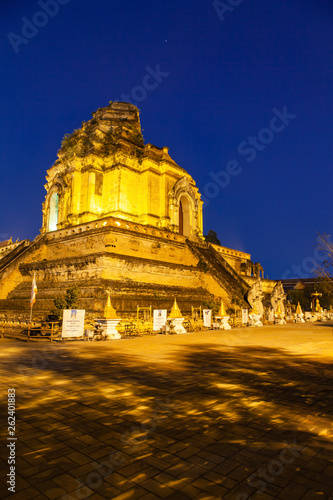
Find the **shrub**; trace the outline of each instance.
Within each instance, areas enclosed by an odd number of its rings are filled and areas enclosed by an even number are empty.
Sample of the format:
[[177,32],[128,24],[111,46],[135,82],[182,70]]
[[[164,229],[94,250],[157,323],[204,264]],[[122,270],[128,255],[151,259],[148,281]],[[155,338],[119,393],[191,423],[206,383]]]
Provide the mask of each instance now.
[[52,309],[50,315],[58,317],[56,318],[61,319],[62,315],[62,311],[65,309],[78,309],[80,290],[76,285],[67,289],[65,295],[61,297],[56,297],[54,300],[54,308]]

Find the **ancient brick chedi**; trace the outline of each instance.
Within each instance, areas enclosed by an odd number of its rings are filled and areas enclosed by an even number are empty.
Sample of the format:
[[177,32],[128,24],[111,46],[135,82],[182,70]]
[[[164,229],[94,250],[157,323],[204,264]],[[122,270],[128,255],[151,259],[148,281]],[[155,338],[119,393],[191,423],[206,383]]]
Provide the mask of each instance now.
[[[167,147],[160,148],[143,142],[138,109],[129,103],[111,103],[95,112],[92,119],[64,138],[55,163],[47,172],[46,197],[43,206],[43,222],[41,232],[34,241],[4,242],[0,247],[0,318],[27,318],[31,283],[34,272],[38,283],[38,292],[34,314],[41,319],[52,309],[53,299],[70,286],[77,285],[81,292],[81,307],[93,316],[99,315],[104,309],[107,289],[112,290],[112,300],[116,309],[125,315],[135,311],[137,305],[171,309],[174,296],[183,312],[216,299],[223,298],[227,305],[234,297],[242,302],[247,291],[262,269],[258,263],[253,264],[249,254],[204,242],[203,234],[202,203],[199,191],[192,177],[169,156]],[[264,289],[270,291],[274,283],[263,279]]]
[[[189,174],[170,158],[167,146],[161,149],[149,144],[144,145],[140,124],[138,109],[133,105],[121,103],[114,103],[93,113],[93,119],[83,125],[81,129],[64,138],[61,149],[58,154],[59,158],[48,172],[46,188],[47,194],[43,209],[43,232],[60,229],[110,216],[180,232],[192,239],[202,236],[202,202],[194,181]],[[180,205],[184,216],[179,219],[179,209]]]

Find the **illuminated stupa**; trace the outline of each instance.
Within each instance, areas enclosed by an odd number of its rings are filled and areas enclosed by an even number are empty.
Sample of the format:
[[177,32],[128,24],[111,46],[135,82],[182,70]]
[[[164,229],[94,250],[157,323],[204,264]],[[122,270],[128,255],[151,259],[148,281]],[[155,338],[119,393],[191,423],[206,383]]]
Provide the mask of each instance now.
[[[258,265],[252,263],[250,254],[206,242],[203,237],[202,203],[199,191],[193,178],[170,157],[167,146],[160,148],[143,142],[138,109],[134,105],[126,103],[111,103],[93,113],[93,118],[63,139],[56,162],[47,172],[46,195],[43,207],[43,221],[40,235],[33,241],[4,242],[0,247],[0,318],[27,318],[32,277],[36,276],[38,292],[34,310],[34,318],[45,318],[53,307],[53,299],[72,285],[80,288],[80,307],[94,318],[102,317],[105,305],[105,289],[113,290],[112,304],[121,318],[136,310],[137,305],[170,310],[175,296],[183,315],[188,314],[192,307],[200,307],[215,300],[229,305],[234,297],[246,306],[244,298],[249,288],[258,277]],[[264,290],[268,294],[276,282],[262,279]]]
[[133,105],[125,103],[111,103],[108,107],[99,109],[93,114],[93,118],[71,134],[65,136],[58,154],[58,159],[48,171],[46,188],[47,193],[43,209],[43,233],[70,227],[111,216],[133,222],[169,229],[193,239],[202,239],[202,201],[197,187],[191,176],[170,158],[167,147],[159,148],[150,144],[144,144],[141,128],[138,109]]

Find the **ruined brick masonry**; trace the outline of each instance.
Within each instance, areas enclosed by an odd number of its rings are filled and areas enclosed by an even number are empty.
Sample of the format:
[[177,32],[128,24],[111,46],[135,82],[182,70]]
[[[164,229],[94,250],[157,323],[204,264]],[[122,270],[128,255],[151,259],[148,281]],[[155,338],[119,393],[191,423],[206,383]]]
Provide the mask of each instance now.
[[[32,242],[26,240],[13,244],[10,240],[0,245],[0,319],[27,319],[32,277],[35,271],[38,285],[38,293],[33,316],[42,320],[52,307],[54,297],[62,294],[69,286],[78,285],[81,291],[81,307],[93,316],[101,313],[105,305],[105,288],[111,289],[115,309],[125,315],[134,311],[137,305],[170,309],[175,296],[182,311],[187,312],[209,300],[222,298],[228,305],[235,296],[241,300],[262,269],[259,264],[254,265],[249,254],[217,245],[207,244],[204,240],[201,196],[192,177],[169,156],[168,147],[160,148],[143,142],[138,109],[129,103],[111,103],[95,112],[92,119],[64,138],[55,163],[47,172],[46,197],[43,206],[43,222],[41,232]],[[270,292],[275,282],[263,280],[264,290]]]

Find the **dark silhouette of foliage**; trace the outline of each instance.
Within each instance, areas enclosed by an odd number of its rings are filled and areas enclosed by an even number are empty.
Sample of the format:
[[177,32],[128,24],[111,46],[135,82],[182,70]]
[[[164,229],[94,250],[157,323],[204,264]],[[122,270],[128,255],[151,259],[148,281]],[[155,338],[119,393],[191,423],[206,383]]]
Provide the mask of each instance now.
[[217,234],[215,231],[211,230],[209,230],[207,234],[208,235],[204,235],[205,241],[211,243],[219,245],[221,245],[221,243],[217,236]]

